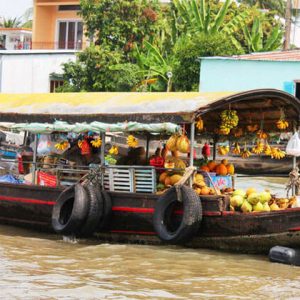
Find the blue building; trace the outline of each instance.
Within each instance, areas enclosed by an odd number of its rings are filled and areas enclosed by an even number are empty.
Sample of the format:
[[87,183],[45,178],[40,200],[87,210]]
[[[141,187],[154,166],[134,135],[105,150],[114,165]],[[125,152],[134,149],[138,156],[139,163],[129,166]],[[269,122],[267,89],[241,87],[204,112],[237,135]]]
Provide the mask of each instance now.
[[235,92],[261,88],[273,88],[285,91],[300,98],[300,50],[290,50],[288,51],[279,51],[259,53],[228,57],[207,57],[201,58],[200,85],[199,90],[202,92],[213,92],[226,91]]

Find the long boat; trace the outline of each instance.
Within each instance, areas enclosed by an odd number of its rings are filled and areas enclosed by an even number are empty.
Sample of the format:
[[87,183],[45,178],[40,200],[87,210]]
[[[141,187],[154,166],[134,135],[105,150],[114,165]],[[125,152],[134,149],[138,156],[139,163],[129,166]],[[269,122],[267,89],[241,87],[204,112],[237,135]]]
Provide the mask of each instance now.
[[[274,124],[284,110],[285,118],[295,128],[299,127],[300,101],[291,95],[278,90],[268,89],[262,89],[236,93],[90,93],[70,94],[0,95],[0,108],[1,126],[9,130],[26,132],[26,136],[34,137],[33,148],[31,182],[0,183],[0,223],[56,232],[65,235],[87,236],[102,241],[148,244],[177,244],[197,248],[208,248],[252,253],[266,252],[275,245],[300,247],[300,208],[289,208],[276,211],[248,213],[230,211],[228,195],[198,196],[184,181],[162,194],[157,194],[157,168],[153,166],[120,165],[106,165],[104,156],[105,136],[114,132],[137,133],[147,136],[147,146],[153,140],[178,131],[183,127],[191,139],[190,153],[194,153],[195,129],[195,122],[200,116],[205,123],[204,135],[211,134],[216,137],[215,130],[219,123],[219,113],[225,109],[237,110],[240,126],[246,126],[250,119],[252,123],[263,123],[265,132],[274,130]],[[72,132],[78,134],[88,131],[98,132],[102,139],[100,163],[96,168],[66,170],[80,175],[73,184],[56,183],[52,188],[37,181],[38,172],[46,171],[38,162],[37,151],[39,135],[57,132]],[[193,167],[194,155],[189,155],[189,171],[185,180],[195,171]],[[65,168],[56,172],[64,172]]]

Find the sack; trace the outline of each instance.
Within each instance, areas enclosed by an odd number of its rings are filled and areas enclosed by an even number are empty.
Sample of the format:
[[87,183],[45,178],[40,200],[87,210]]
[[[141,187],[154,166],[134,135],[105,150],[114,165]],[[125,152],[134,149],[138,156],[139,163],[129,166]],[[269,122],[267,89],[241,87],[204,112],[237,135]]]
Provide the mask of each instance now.
[[300,141],[298,132],[295,132],[293,136],[292,136],[288,142],[288,143],[286,147],[286,152],[288,155],[299,156],[300,156]]

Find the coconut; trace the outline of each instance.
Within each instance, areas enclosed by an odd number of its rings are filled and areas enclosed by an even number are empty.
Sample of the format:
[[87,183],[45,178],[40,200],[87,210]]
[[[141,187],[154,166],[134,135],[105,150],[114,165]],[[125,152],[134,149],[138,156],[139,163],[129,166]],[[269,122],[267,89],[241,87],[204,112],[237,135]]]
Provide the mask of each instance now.
[[257,193],[252,193],[248,196],[247,201],[253,205],[255,205],[259,202],[260,198],[260,195]]
[[265,191],[263,193],[262,191],[259,195],[260,201],[261,203],[265,203],[270,201],[272,197],[270,193]]
[[239,207],[243,204],[244,198],[240,195],[236,195],[231,197],[230,198],[230,205],[232,205],[234,207]]
[[250,203],[246,200],[244,200],[244,201],[240,209],[241,209],[241,211],[245,213],[250,212],[252,211],[252,207]]

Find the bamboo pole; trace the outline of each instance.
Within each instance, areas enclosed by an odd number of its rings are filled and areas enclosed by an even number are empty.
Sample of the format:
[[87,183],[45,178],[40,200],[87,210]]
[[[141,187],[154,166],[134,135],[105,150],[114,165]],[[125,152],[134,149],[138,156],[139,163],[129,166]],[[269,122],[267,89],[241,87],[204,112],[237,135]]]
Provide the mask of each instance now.
[[285,20],[285,27],[284,44],[284,50],[289,50],[290,48],[290,44],[291,26],[291,11],[292,7],[291,0],[287,0],[286,3]]

